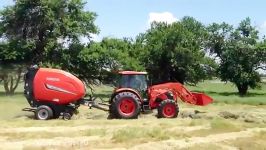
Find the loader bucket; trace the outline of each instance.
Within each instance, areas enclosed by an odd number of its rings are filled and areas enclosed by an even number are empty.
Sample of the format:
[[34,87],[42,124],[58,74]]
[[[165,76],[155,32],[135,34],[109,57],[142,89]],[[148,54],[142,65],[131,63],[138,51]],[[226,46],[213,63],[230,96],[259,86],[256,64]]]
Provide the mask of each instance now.
[[196,105],[204,106],[209,104],[213,102],[213,99],[207,95],[202,93],[196,93],[192,92],[192,94],[197,100]]

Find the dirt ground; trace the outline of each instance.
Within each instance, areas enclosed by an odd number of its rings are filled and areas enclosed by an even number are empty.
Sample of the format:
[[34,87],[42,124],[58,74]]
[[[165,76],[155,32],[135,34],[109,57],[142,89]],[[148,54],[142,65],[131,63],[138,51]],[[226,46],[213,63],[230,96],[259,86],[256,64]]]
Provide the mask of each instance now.
[[199,107],[183,104],[180,105],[181,110],[177,119],[156,119],[156,111],[150,114],[142,114],[137,120],[107,120],[107,113],[95,109],[89,110],[85,107],[80,107],[80,114],[76,116],[70,121],[65,121],[60,119],[45,121],[39,121],[32,119],[32,113],[22,113],[12,120],[4,120],[0,121],[0,149],[6,150],[9,149],[74,149],[141,149],[146,150],[153,149],[185,149],[222,149],[226,150],[247,149],[266,149],[266,117],[266,105],[257,106],[243,105],[214,104],[204,107]]

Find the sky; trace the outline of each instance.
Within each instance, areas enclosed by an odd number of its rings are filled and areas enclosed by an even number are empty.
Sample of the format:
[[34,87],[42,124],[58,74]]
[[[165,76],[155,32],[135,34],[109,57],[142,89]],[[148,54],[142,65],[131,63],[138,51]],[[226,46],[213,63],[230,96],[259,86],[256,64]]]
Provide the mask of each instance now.
[[249,16],[252,20],[253,25],[257,26],[260,31],[266,34],[266,0],[88,0],[87,2],[86,9],[97,13],[98,15],[96,22],[100,29],[101,30],[100,37],[106,36],[117,37],[134,37],[140,33],[145,31],[149,26],[149,22],[155,20],[173,22],[171,21],[180,19],[185,16],[191,16],[207,25],[214,22],[222,22],[224,21],[231,24],[236,25],[242,20]]
[[[119,38],[126,37],[134,37],[143,32],[149,28],[149,23],[153,21],[162,21],[170,23],[180,20],[183,16],[191,16],[206,25],[215,22],[223,22],[223,21],[236,26],[239,22],[247,17],[251,18],[253,23],[261,33],[261,35],[266,34],[266,0],[85,0],[87,3],[85,7],[86,10],[96,12],[98,16],[95,23],[100,29],[100,34],[92,37],[96,40],[99,40],[104,37],[115,37]],[[0,9],[4,8],[5,6],[13,4],[13,0],[0,0]]]

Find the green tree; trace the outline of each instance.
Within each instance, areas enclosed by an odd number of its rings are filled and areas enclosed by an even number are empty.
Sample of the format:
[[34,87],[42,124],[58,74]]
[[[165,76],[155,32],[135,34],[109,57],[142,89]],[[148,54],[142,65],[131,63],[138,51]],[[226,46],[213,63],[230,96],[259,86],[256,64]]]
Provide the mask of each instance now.
[[128,70],[143,71],[144,67],[139,60],[139,55],[135,54],[136,49],[134,40],[126,38],[122,39],[110,38],[105,38],[101,41],[101,45],[104,50],[105,50],[107,58],[106,64],[104,68],[108,68],[109,72],[105,70],[105,72],[103,75],[105,81],[110,83],[110,82],[114,81],[118,70]]
[[116,72],[120,70],[143,70],[143,68],[140,64],[140,62],[131,55],[133,47],[133,41],[126,39],[105,38],[99,42],[91,42],[89,45],[85,46],[81,44],[72,44],[66,52],[63,58],[64,59],[63,68],[70,71],[75,73],[78,77],[84,80],[88,84],[95,83],[95,81],[108,82],[110,83],[114,78]]
[[234,83],[236,86],[240,95],[245,95],[247,92],[249,87],[254,89],[260,81],[260,77],[257,71],[259,69],[265,69],[265,65],[263,68],[263,61],[265,64],[266,58],[266,50],[265,43],[259,41],[258,32],[255,27],[251,25],[251,22],[249,18],[244,19],[246,20],[241,21],[237,28],[232,28],[234,27],[225,23],[219,24],[215,23],[209,26],[208,28],[210,36],[208,46],[212,54],[215,54],[219,61],[218,73],[222,81],[228,81]]
[[65,49],[62,58],[62,69],[67,70],[73,73],[81,79],[86,82],[87,85],[92,84],[94,84],[96,80],[101,80],[101,76],[102,70],[106,60],[106,54],[104,50],[102,48],[99,43],[92,42],[88,46],[82,45],[84,44],[75,43],[71,44],[68,49]]
[[13,95],[20,82],[22,78],[22,74],[25,70],[26,67],[24,61],[29,61],[31,56],[31,55],[27,49],[27,47],[23,47],[18,43],[10,42],[8,43],[4,41],[3,40],[0,44],[0,83],[3,82],[4,87],[6,95]]
[[4,65],[6,66],[1,65],[0,68],[0,83],[4,83],[3,84],[5,90],[5,94],[8,95],[13,95],[20,82],[22,78],[22,74],[25,70],[22,69],[26,67],[25,66],[18,64],[10,64],[8,65]]
[[136,52],[134,45],[135,42],[131,39],[123,38],[125,39],[108,38],[104,38],[101,42],[101,44],[102,48],[106,51],[107,57],[107,66],[105,66],[111,70],[133,70],[140,71],[144,69],[143,67],[137,59],[139,56],[135,54],[135,50]]
[[91,33],[97,33],[97,27],[93,24],[97,14],[83,10],[85,3],[81,0],[17,0],[14,6],[10,6],[1,11],[0,29],[1,37],[8,40],[10,42],[22,43],[24,45],[31,45],[32,48],[29,50],[33,53],[34,63],[46,62],[51,62],[55,61],[51,56],[62,48],[66,43],[70,43],[79,41],[80,36],[87,36],[89,39]]
[[[0,60],[2,68],[6,68],[6,64],[14,63],[19,64],[23,63],[27,65],[32,64],[39,64],[43,66],[51,65],[60,67],[62,65],[60,57],[63,56],[64,50],[73,43],[79,43],[80,36],[87,36],[90,40],[92,32],[97,34],[98,30],[94,23],[96,17],[95,13],[83,10],[85,3],[81,0],[16,0],[15,5],[7,7],[0,11],[0,38],[5,43],[0,45],[1,50],[0,55]],[[6,83],[11,83],[12,81]]]
[[149,73],[152,79],[155,83],[171,81],[177,81],[182,83],[186,82],[194,84],[201,80],[205,79],[207,75],[206,69],[207,70],[213,62],[205,56],[204,45],[207,38],[207,33],[204,26],[193,18],[189,17],[185,17],[180,21],[172,23],[174,24],[160,23],[152,23],[151,28],[144,33],[145,34],[140,35],[136,41],[142,43],[143,47],[139,53],[142,57],[140,61],[144,63],[146,69]]

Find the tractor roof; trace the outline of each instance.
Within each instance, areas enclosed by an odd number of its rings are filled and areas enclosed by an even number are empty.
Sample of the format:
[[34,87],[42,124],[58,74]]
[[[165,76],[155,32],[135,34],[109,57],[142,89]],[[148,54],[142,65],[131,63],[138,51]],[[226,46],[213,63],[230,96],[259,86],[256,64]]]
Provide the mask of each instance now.
[[126,75],[146,75],[147,73],[148,72],[144,72],[130,71],[120,71],[119,74]]

